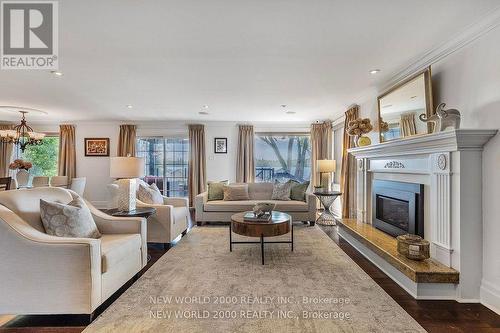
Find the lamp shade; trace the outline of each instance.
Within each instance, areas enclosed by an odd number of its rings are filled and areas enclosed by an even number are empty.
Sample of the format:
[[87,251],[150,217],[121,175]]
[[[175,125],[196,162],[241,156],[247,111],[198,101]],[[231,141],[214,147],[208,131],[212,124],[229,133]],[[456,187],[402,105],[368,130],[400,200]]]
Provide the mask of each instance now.
[[144,176],[145,162],[144,158],[136,157],[110,157],[110,178],[140,178]]
[[334,160],[328,160],[324,159],[326,160],[317,160],[317,166],[318,172],[324,173],[325,172],[335,172],[336,168],[336,161]]

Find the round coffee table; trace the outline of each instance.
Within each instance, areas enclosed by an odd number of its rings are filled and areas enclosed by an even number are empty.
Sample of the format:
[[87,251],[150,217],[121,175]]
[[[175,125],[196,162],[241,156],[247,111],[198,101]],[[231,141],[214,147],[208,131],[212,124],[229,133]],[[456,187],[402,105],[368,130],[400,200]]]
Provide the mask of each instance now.
[[[292,219],[290,215],[277,211],[273,211],[271,220],[268,222],[244,221],[244,215],[249,212],[238,213],[231,216],[231,222],[229,228],[229,237],[230,249],[231,253],[233,244],[261,244],[261,253],[262,265],[264,265],[264,244],[275,243],[282,243],[291,244],[291,251],[293,251],[294,244]],[[261,241],[232,241],[232,232],[243,236],[252,237],[259,237]],[[264,241],[264,237],[272,237],[284,235],[291,232],[291,241]]]

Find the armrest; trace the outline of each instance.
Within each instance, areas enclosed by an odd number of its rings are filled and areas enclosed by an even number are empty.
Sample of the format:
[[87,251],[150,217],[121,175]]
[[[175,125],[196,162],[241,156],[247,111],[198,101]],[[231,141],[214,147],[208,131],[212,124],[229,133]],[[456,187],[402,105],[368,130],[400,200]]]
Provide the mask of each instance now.
[[316,212],[317,210],[317,197],[312,193],[306,193],[306,201],[308,204],[308,211],[311,212]]
[[174,207],[189,207],[189,202],[188,198],[176,197],[168,197],[164,196],[164,204],[166,205],[170,205]]
[[173,222],[173,210],[174,206],[170,205],[163,204],[151,204],[145,203],[139,200],[137,200],[137,206],[140,207],[148,207],[155,208],[157,213],[150,217],[150,219],[155,219],[170,230],[170,224],[172,220]]
[[101,304],[101,243],[99,239],[57,237],[45,234],[35,229],[13,212],[4,207],[0,207],[0,267],[0,275],[2,279],[0,286],[3,302],[0,302],[0,313],[9,310],[13,313],[35,313],[41,311],[51,311],[55,313],[90,313]]
[[196,195],[195,200],[195,220],[198,222],[203,220],[204,204],[207,203],[208,199],[208,191]]

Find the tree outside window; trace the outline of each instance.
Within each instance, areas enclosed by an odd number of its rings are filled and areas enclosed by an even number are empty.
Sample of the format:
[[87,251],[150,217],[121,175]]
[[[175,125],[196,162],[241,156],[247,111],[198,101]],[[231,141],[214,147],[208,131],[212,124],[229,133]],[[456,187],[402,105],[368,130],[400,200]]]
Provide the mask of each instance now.
[[50,177],[58,175],[58,162],[59,140],[59,136],[46,136],[40,145],[27,145],[23,153],[17,145],[16,150],[15,158],[31,162],[33,166],[29,171],[31,176],[46,176]]
[[311,166],[310,155],[311,151],[310,142],[310,136],[307,134],[261,134],[257,133],[256,136],[255,148],[256,182],[275,182],[273,181],[285,182],[289,180],[294,180],[302,182],[310,179]]

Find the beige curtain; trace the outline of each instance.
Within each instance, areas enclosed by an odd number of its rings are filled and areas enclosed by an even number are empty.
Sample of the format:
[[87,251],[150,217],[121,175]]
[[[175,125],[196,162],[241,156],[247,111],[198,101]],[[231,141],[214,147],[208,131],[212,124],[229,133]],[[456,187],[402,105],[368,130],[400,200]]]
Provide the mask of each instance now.
[[252,125],[240,125],[239,128],[238,143],[237,154],[236,177],[236,181],[239,183],[253,183],[255,179],[254,146],[254,129]]
[[205,191],[206,177],[205,137],[204,125],[189,125],[189,156],[190,154],[189,163],[188,179],[189,201],[190,207],[194,207],[194,198],[199,194]]
[[332,141],[333,131],[331,122],[325,122],[323,123],[316,123],[311,125],[311,183],[315,186],[319,186],[321,181],[320,176],[317,170],[317,160],[328,159],[332,159]]
[[[11,163],[11,159],[14,147],[14,143],[4,143],[0,142],[0,177],[8,177],[9,175],[9,164]],[[5,125],[0,125],[0,130],[5,130],[12,129],[14,125],[7,124]]]
[[342,205],[342,218],[355,218],[356,214],[356,161],[354,157],[346,151],[349,149],[354,147],[354,138],[347,134],[347,130],[349,122],[358,118],[359,116],[359,106],[354,106],[345,112],[344,132],[343,139],[342,155],[341,176],[340,182],[342,195],[341,197]]
[[59,155],[58,162],[58,176],[67,176],[69,180],[76,177],[76,158],[75,141],[76,143],[75,134],[75,125],[60,125]]
[[411,136],[417,134],[415,118],[415,114],[413,113],[409,113],[411,114],[405,114],[401,115],[400,124],[400,128],[402,138],[403,137]]
[[120,156],[125,157],[129,155],[131,156],[135,156],[136,136],[136,125],[120,125],[120,130],[119,135],[117,155]]

